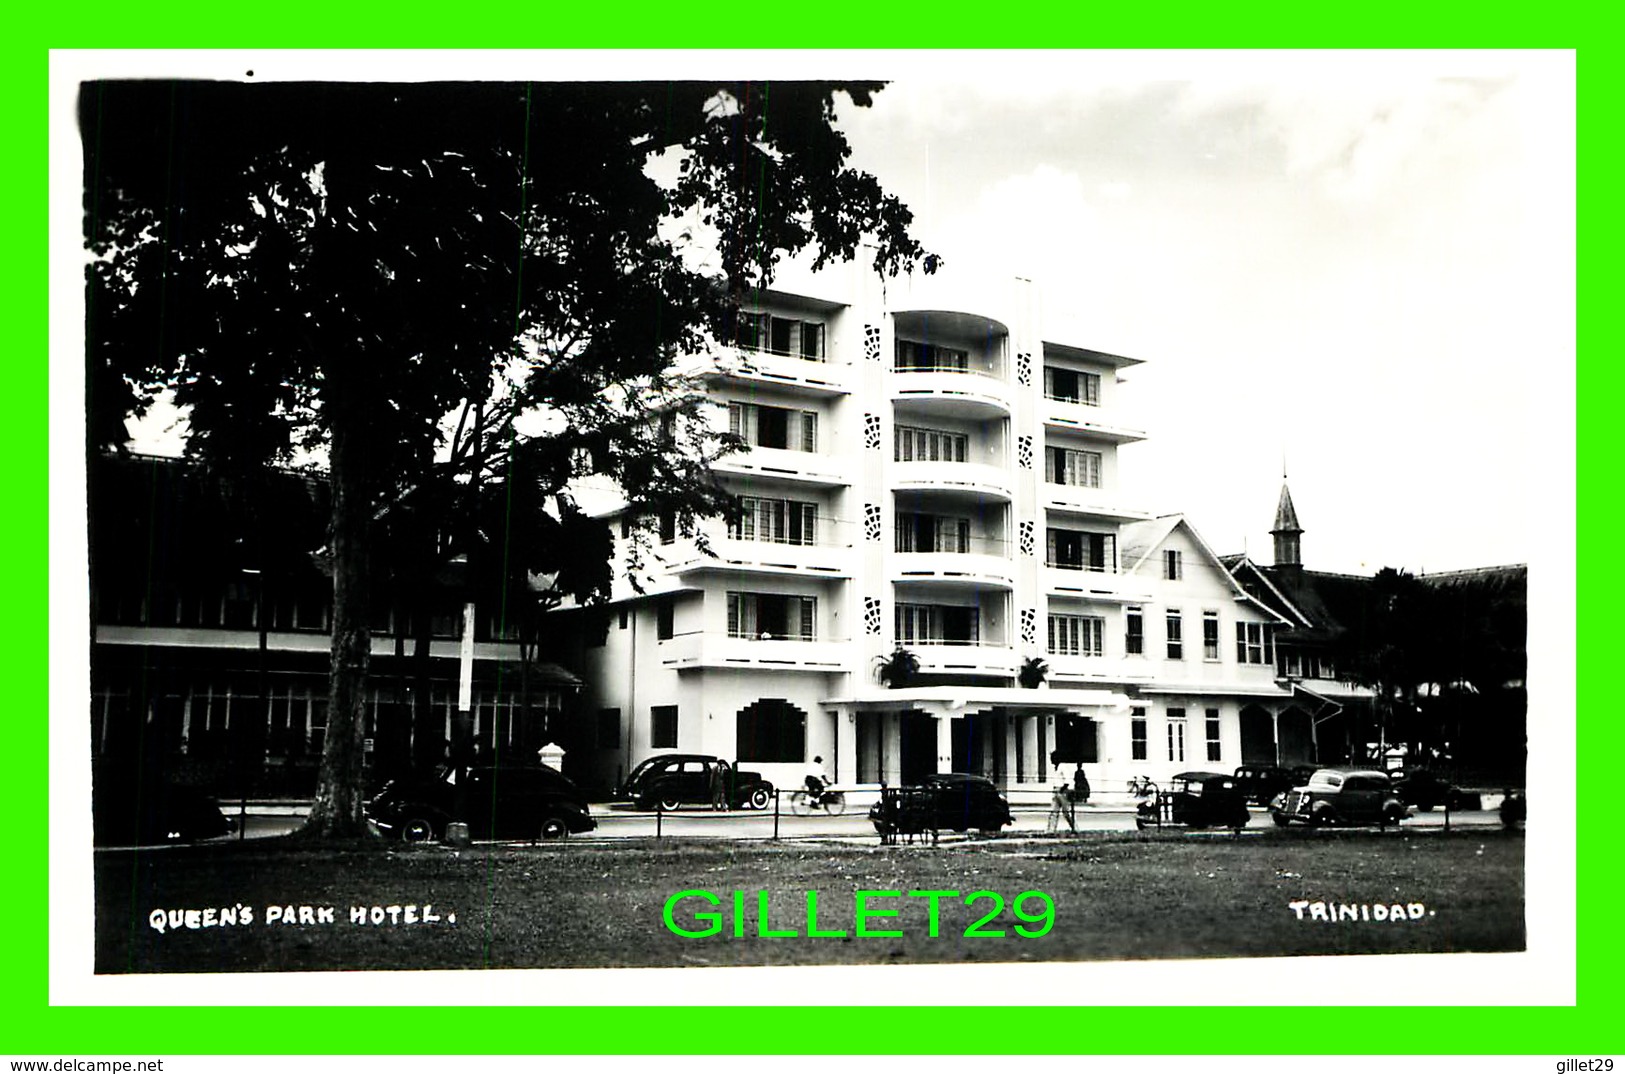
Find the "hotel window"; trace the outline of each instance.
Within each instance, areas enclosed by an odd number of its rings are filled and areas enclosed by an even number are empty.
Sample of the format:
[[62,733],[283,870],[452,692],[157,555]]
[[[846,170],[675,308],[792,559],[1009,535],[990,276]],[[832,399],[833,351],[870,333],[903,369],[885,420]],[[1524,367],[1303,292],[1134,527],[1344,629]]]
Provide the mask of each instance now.
[[678,744],[678,706],[674,705],[651,706],[651,719],[650,744],[651,748],[675,748]]
[[1166,613],[1165,619],[1166,633],[1166,653],[1168,660],[1183,660],[1182,621],[1182,614],[1180,610],[1170,608]]
[[974,606],[933,605],[899,602],[894,607],[895,640],[899,644],[921,643],[934,644],[976,644],[979,639],[979,610]]
[[1220,644],[1219,613],[1215,611],[1203,611],[1203,658],[1207,661],[1220,661]]
[[670,596],[663,596],[657,599],[655,607],[656,613],[657,639],[662,640],[671,639],[674,635],[674,599]]
[[1097,488],[1101,487],[1101,474],[1102,456],[1100,452],[1045,447],[1046,481],[1053,484]]
[[759,404],[731,402],[729,406],[730,433],[741,437],[751,446],[817,452],[817,412]]
[[1168,713],[1167,731],[1168,757],[1169,762],[1183,762],[1185,758],[1186,727],[1185,712],[1184,708],[1169,708]]
[[1207,755],[1206,759],[1210,762],[1218,762],[1222,760],[1220,713],[1218,709],[1208,708],[1205,714]]
[[968,435],[942,430],[898,425],[894,430],[894,461],[934,461],[965,462],[967,458]]
[[1044,392],[1046,397],[1057,400],[1099,406],[1101,378],[1098,374],[1046,366],[1044,370]]
[[733,343],[741,348],[817,361],[824,360],[824,326],[821,322],[807,321],[755,312],[741,311],[735,317]]
[[970,519],[905,512],[898,512],[895,517],[895,552],[935,552],[970,553]]
[[1144,655],[1144,625],[1143,608],[1136,606],[1131,606],[1126,609],[1125,616],[1125,654],[1130,655]]
[[728,536],[736,539],[798,545],[810,545],[815,543],[817,520],[817,505],[810,502],[752,497],[738,497],[739,515],[728,522]]
[[1144,761],[1148,759],[1148,728],[1145,714],[1146,710],[1142,707],[1134,707],[1131,712],[1131,760]]
[[812,597],[746,592],[727,592],[727,630],[730,637],[810,641],[815,637],[816,598]]
[[1065,569],[1099,571],[1103,572],[1115,569],[1115,535],[1053,528],[1047,528],[1046,565]]
[[1182,576],[1182,554],[1180,550],[1169,549],[1164,551],[1165,575],[1166,580],[1180,580]]
[[1237,661],[1244,664],[1270,664],[1274,663],[1270,624],[1238,622],[1236,634],[1237,638]]
[[963,372],[968,370],[968,352],[960,349],[899,339],[896,343],[894,369],[900,371],[926,371],[939,370]]
[[1048,615],[1048,652],[1055,655],[1077,655],[1098,657],[1103,655],[1104,619],[1090,616]]

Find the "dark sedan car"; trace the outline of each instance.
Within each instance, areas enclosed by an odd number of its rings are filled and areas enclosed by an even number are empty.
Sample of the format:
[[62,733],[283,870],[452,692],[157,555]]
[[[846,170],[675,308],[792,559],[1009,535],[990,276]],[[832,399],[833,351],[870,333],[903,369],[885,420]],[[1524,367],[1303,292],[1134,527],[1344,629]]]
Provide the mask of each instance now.
[[1322,769],[1314,772],[1307,783],[1278,796],[1270,805],[1271,817],[1278,826],[1286,826],[1297,821],[1314,827],[1333,825],[1397,825],[1410,813],[1386,772],[1366,770]]
[[[464,806],[471,839],[554,839],[596,828],[585,798],[569,778],[545,765],[505,767],[478,767],[467,770]],[[384,835],[415,843],[444,837],[447,823],[455,818],[458,803],[455,771],[446,767],[431,777],[390,781],[366,806],[368,818]]]
[[883,836],[943,830],[964,831],[973,829],[994,834],[1013,821],[1008,802],[989,779],[978,775],[957,773],[927,775],[918,785],[884,790],[880,801],[871,808],[869,816],[877,832]]
[[1245,765],[1235,769],[1233,776],[1237,786],[1247,799],[1260,805],[1267,805],[1276,795],[1288,790],[1297,783],[1302,783],[1303,779],[1295,780],[1292,771],[1276,765]]
[[1156,799],[1143,801],[1137,809],[1136,824],[1139,829],[1170,824],[1193,828],[1222,827],[1240,828],[1247,824],[1250,816],[1247,806],[1247,799],[1235,776],[1219,773],[1192,771],[1179,773],[1171,779],[1167,790],[1161,792]]
[[1462,790],[1432,772],[1424,770],[1410,770],[1391,774],[1397,792],[1406,803],[1424,812],[1428,812],[1439,806],[1454,811],[1478,807],[1479,799],[1477,795]]
[[711,773],[718,765],[725,766],[723,776],[730,808],[764,809],[772,799],[774,788],[759,772],[738,769],[716,756],[686,753],[670,753],[648,758],[635,767],[621,789],[619,797],[630,799],[639,810],[654,810],[657,806],[669,812],[686,803],[711,804]]
[[222,836],[235,831],[234,821],[222,812],[215,799],[195,789],[172,784],[158,778],[143,780],[130,773],[99,772],[94,775],[92,788],[93,840],[99,846],[128,846],[189,842]]

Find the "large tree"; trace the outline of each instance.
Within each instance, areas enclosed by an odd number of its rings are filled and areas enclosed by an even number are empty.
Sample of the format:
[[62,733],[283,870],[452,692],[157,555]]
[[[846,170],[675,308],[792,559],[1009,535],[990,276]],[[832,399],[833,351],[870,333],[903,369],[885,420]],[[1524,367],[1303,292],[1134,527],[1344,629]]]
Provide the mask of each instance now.
[[[382,534],[409,535],[426,561],[501,545],[475,524],[482,489],[516,488],[555,528],[525,546],[526,572],[558,572],[557,588],[581,596],[602,595],[608,576],[578,553],[608,544],[568,496],[572,480],[593,472],[619,481],[637,511],[693,517],[723,504],[705,463],[729,440],[681,419],[695,399],[666,373],[673,357],[727,331],[728,312],[750,289],[767,285],[782,257],[812,248],[819,263],[855,257],[867,242],[879,273],[935,267],[908,233],[910,213],[871,177],[848,166],[849,145],[834,124],[837,94],[866,106],[877,84],[278,84],[111,82],[83,86],[80,109],[86,172],[88,426],[93,450],[123,441],[123,421],[168,389],[191,416],[188,451],[219,472],[247,474],[311,450],[325,458],[333,505],[327,550],[335,580],[329,724],[310,830],[334,837],[361,833],[361,710],[369,661],[370,544]],[[717,237],[715,269],[698,268],[661,226],[682,217]],[[428,520],[471,520],[440,533]]]

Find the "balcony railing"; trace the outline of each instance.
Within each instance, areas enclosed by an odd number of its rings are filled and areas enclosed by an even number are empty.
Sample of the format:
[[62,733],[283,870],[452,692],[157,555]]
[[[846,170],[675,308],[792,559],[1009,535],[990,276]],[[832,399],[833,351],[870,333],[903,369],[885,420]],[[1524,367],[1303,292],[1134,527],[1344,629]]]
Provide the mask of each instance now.
[[848,639],[808,638],[753,635],[748,637],[723,631],[702,631],[682,634],[658,642],[658,656],[663,666],[677,670],[692,668],[759,667],[790,671],[802,670],[825,673],[847,669],[850,645]]

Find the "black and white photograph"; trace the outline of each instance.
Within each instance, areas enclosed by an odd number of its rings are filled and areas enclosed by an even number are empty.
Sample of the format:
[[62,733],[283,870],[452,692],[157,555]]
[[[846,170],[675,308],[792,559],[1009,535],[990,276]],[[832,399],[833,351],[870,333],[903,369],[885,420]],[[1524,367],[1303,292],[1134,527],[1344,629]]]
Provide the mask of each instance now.
[[744,54],[203,53],[62,55],[53,71],[53,437],[63,554],[53,558],[52,827],[53,891],[53,989],[106,1002],[240,1002],[242,996],[341,998],[364,979],[381,1002],[420,1002],[412,971],[457,971],[469,1002],[849,1002],[864,989],[881,1003],[1325,1003],[1573,1002],[1573,820],[1574,636],[1573,57],[1532,53],[748,53]]

